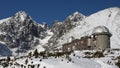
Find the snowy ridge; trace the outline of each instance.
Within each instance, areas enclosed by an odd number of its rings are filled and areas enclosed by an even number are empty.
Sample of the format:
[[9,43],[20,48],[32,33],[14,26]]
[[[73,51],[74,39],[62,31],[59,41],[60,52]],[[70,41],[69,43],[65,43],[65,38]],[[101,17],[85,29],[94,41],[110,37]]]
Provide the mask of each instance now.
[[82,21],[81,20],[80,25],[71,30],[60,38],[61,39],[57,41],[61,42],[57,45],[63,45],[61,44],[67,43],[70,38],[73,37],[76,39],[78,39],[83,36],[90,35],[91,35],[92,32],[95,27],[100,26],[106,26],[112,34],[113,36],[111,38],[111,47],[113,48],[117,48],[119,47],[120,49],[120,42],[119,44],[120,36],[120,8],[115,7],[113,8],[106,9],[91,15],[87,17]]

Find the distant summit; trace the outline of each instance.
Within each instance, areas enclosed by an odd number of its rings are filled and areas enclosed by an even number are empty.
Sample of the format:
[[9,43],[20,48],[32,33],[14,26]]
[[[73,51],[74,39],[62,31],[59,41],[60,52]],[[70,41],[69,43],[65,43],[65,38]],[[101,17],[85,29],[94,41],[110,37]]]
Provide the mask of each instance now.
[[24,11],[20,11],[18,12],[14,15],[15,18],[21,20],[19,21],[24,21],[24,20],[29,18],[30,19],[32,18]]

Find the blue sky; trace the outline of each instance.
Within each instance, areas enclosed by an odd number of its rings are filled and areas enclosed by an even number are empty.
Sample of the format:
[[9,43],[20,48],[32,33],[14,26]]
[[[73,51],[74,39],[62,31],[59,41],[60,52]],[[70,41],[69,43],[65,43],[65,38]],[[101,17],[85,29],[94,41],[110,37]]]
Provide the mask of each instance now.
[[24,11],[30,15],[36,22],[40,23],[45,22],[49,24],[49,25],[55,20],[62,21],[69,15],[75,12],[76,11],[77,11],[85,15],[89,15],[103,9],[111,7],[120,7],[120,0],[1,0],[0,3],[0,19],[8,17],[12,15],[21,10]]

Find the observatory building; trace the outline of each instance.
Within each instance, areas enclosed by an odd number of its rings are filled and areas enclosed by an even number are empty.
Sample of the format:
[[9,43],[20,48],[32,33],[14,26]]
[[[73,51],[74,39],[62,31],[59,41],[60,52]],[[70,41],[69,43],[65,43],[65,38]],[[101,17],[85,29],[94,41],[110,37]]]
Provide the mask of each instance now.
[[94,28],[92,32],[92,35],[83,37],[80,39],[76,39],[69,43],[63,45],[63,50],[64,52],[68,51],[77,50],[83,50],[90,49],[101,50],[110,48],[110,38],[112,35],[109,31],[109,29],[107,27],[103,26],[98,26]]

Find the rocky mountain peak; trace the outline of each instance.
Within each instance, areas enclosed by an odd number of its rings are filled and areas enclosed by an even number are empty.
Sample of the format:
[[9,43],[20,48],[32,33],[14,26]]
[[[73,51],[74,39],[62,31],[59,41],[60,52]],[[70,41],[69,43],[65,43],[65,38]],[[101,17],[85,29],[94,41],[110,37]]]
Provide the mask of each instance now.
[[24,11],[20,11],[18,12],[13,16],[12,17],[20,21],[24,21],[26,19],[31,19],[31,17]]
[[14,15],[26,15],[28,14],[24,11],[19,11]]
[[71,15],[69,15],[66,19],[66,20],[70,20],[71,21],[76,22],[80,21],[86,17],[86,16],[82,14],[77,11],[75,12]]
[[83,14],[78,12],[78,11],[75,12],[71,15],[75,16],[80,15],[78,16],[83,16],[84,18],[85,14],[84,16]]
[[42,24],[44,27],[38,25],[41,25],[41,24],[36,23],[25,11],[20,11],[18,12],[9,18],[8,19],[4,19],[0,21],[0,43],[3,42],[4,42],[7,47],[12,50],[12,49],[16,48],[17,49],[11,52],[15,52],[13,53],[16,54],[20,52],[23,53],[21,52],[26,52],[31,49],[32,49],[39,44],[40,41],[38,40],[42,38],[43,40],[45,36],[46,38],[47,32],[46,34],[47,29],[46,28],[44,28],[48,26],[44,23],[45,24]]

